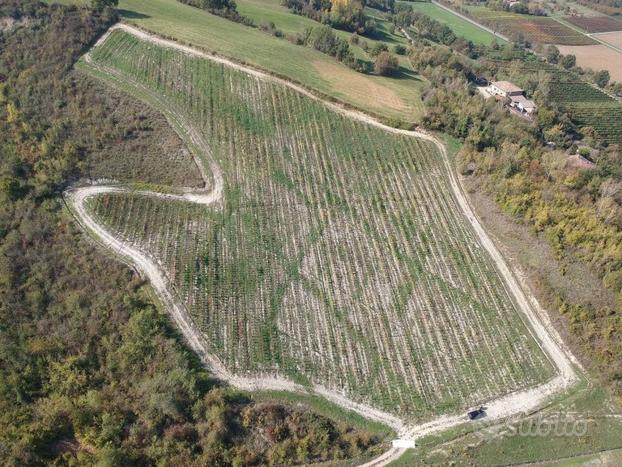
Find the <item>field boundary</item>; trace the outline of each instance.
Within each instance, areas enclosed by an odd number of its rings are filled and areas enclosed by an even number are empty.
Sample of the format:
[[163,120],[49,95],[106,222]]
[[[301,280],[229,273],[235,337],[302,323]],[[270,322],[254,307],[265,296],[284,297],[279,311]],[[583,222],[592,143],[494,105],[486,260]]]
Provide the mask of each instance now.
[[511,42],[508,37],[497,32],[489,28],[466,16],[456,11],[445,5],[434,0],[431,0],[431,3],[443,9],[464,20],[487,32],[491,33],[492,35],[500,38],[504,40],[509,43]]
[[606,34],[615,32],[620,33],[620,31],[613,31],[601,33],[591,33],[585,32],[576,26],[562,18],[554,16],[551,17],[559,23],[564,25],[590,38],[595,40],[601,44],[606,46],[609,48],[622,54],[622,49],[615,46],[600,39],[598,35]]
[[[491,256],[531,333],[558,371],[558,376],[541,385],[512,393],[487,403],[487,420],[497,420],[530,412],[555,394],[566,389],[579,379],[574,367],[577,362],[552,326],[546,314],[526,286],[523,278],[512,271],[472,210],[460,180],[456,175],[444,145],[435,137],[422,131],[398,129],[386,125],[366,113],[328,101],[297,84],[180,43],[159,37],[132,26],[121,23],[113,26],[95,43],[94,48],[102,44],[114,30],[120,29],[144,41],[217,62],[265,80],[276,82],[296,91],[336,112],[388,132],[427,140],[435,144],[443,158],[454,196],[482,246]],[[216,357],[208,352],[203,335],[195,328],[184,306],[176,302],[163,274],[154,259],[114,237],[90,215],[85,205],[87,199],[101,194],[133,191],[118,185],[72,186],[64,195],[68,205],[79,222],[99,243],[135,265],[138,270],[148,278],[190,346],[214,375],[236,387],[247,390],[273,389],[317,394],[343,407],[392,427],[402,439],[414,441],[418,437],[438,432],[466,422],[463,414],[445,415],[421,425],[409,425],[397,417],[369,406],[352,401],[342,394],[318,385],[309,388],[277,376],[246,378],[231,374]],[[198,157],[201,174],[208,188],[199,192],[171,195],[145,191],[133,192],[145,196],[167,197],[207,205],[218,204],[222,198],[222,178],[218,164],[211,157],[208,143],[189,121],[173,109],[167,108],[164,114],[176,131],[184,133],[185,139],[189,138],[196,148],[207,153],[213,180],[209,179]],[[385,465],[400,456],[407,449],[394,447],[364,466]],[[86,63],[114,81],[127,78],[115,76],[114,71],[94,64],[88,51],[83,58]]]

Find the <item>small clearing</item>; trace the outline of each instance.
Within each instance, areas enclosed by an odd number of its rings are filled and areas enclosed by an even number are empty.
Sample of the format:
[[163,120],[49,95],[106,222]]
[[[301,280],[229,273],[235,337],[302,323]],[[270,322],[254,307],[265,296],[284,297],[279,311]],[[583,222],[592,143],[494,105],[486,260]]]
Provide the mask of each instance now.
[[373,77],[361,74],[356,74],[352,76],[346,76],[344,67],[338,64],[317,61],[312,64],[322,79],[326,80],[330,85],[335,93],[354,95],[358,101],[365,102],[367,106],[374,108],[379,108],[383,106],[391,107],[396,109],[405,110],[408,108],[398,94],[391,89],[375,81]]

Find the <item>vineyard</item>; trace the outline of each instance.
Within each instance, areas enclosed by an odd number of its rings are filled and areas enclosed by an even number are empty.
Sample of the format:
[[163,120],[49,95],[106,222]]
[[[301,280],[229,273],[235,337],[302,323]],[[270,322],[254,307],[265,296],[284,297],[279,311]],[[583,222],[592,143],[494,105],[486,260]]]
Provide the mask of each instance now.
[[495,11],[482,7],[468,7],[469,14],[478,22],[515,40],[521,36],[530,41],[545,44],[574,45],[590,45],[599,44],[595,40],[549,17],[526,15],[501,11]]
[[564,81],[561,74],[554,74],[554,78],[560,79],[551,83],[549,96],[551,100],[559,105],[569,113],[573,122],[580,127],[593,127],[607,144],[622,144],[622,126],[620,122],[622,118],[622,104],[596,88],[582,81]]
[[[550,96],[552,100],[559,103],[568,104],[578,102],[608,103],[614,100],[601,91],[582,81],[558,81],[552,83],[551,86]],[[553,76],[560,76],[558,74]]]
[[622,125],[619,123],[622,122],[622,106],[620,103],[612,102],[607,104],[591,105],[573,105],[570,111],[573,120],[577,124],[584,127],[587,126],[593,127],[602,138],[608,143],[622,145]]
[[[220,165],[224,178],[224,202],[210,207],[167,198],[127,192],[111,193],[88,199],[88,208],[110,232],[152,257],[164,272],[172,289],[205,336],[212,352],[233,372],[242,375],[278,374],[302,383],[316,383],[345,392],[348,397],[414,420],[476,404],[509,392],[535,385],[553,376],[553,368],[528,331],[493,264],[458,207],[439,151],[431,141],[393,134],[341,115],[285,86],[212,61],[149,44],[117,30],[91,54],[93,63],[82,66],[117,83],[121,77],[125,89],[140,97],[155,92],[160,98],[151,104],[183,114],[210,144],[210,157]],[[205,154],[200,154],[206,167],[210,164]]]
[[622,30],[622,21],[606,16],[579,16],[576,15],[572,16],[564,17],[565,20],[589,33],[598,33],[616,31]]

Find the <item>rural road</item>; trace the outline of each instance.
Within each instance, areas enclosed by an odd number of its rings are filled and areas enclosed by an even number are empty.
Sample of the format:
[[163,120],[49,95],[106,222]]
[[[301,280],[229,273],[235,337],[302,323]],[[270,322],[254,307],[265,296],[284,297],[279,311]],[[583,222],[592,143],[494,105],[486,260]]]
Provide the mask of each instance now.
[[[510,269],[501,254],[485,231],[470,205],[461,182],[455,174],[444,145],[437,138],[424,132],[392,128],[381,123],[369,115],[322,99],[299,85],[226,59],[159,37],[125,24],[116,24],[93,47],[100,46],[113,29],[121,29],[145,41],[218,62],[266,80],[279,83],[323,104],[334,111],[392,133],[425,139],[434,143],[442,155],[456,201],[475,232],[483,248],[490,254],[534,337],[558,371],[558,375],[548,382],[530,389],[512,393],[484,404],[487,408],[487,420],[494,421],[532,411],[553,395],[569,387],[578,379],[573,366],[578,363],[562,342],[548,318],[526,286],[523,279]],[[232,374],[209,350],[204,337],[194,325],[185,307],[178,301],[161,267],[156,260],[129,243],[112,235],[95,219],[86,207],[87,199],[109,193],[131,192],[141,196],[172,198],[205,205],[215,206],[223,200],[223,177],[219,166],[211,156],[209,143],[185,116],[161,102],[166,109],[163,113],[173,128],[186,140],[192,143],[193,149],[205,155],[204,159],[209,161],[209,176],[200,157],[191,150],[206,186],[203,190],[180,189],[182,194],[166,194],[144,191],[132,191],[120,185],[93,185],[72,187],[64,195],[67,203],[79,222],[98,242],[146,276],[190,346],[200,356],[206,367],[217,377],[243,390],[284,390],[309,394],[309,389],[286,379],[270,375],[248,378]],[[311,391],[347,409],[392,427],[403,441],[412,441],[422,436],[443,431],[466,421],[463,414],[446,415],[420,425],[410,425],[396,416],[349,399],[342,393],[316,384]],[[364,466],[384,466],[402,455],[405,448],[393,447]],[[87,63],[114,81],[124,79],[144,92],[138,83],[132,82],[114,71],[94,63],[88,52],[84,58]],[[159,98],[154,94],[149,96],[152,100]]]

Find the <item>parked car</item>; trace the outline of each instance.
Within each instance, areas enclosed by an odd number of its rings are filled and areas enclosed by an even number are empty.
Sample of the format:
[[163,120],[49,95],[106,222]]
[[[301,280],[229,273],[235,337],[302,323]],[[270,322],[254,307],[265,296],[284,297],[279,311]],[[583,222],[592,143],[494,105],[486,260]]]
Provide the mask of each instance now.
[[467,418],[468,416],[469,420],[474,420],[482,417],[485,416],[485,411],[483,407],[480,407],[480,408],[470,411],[467,414]]

